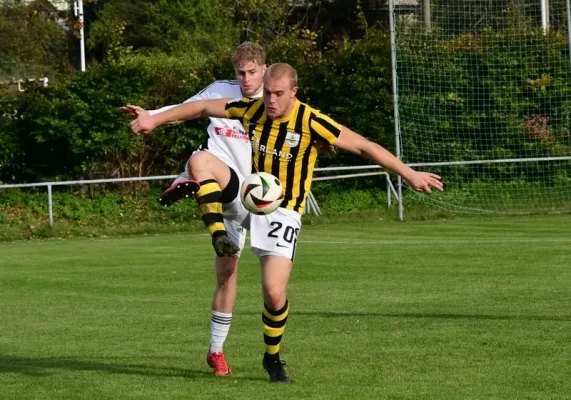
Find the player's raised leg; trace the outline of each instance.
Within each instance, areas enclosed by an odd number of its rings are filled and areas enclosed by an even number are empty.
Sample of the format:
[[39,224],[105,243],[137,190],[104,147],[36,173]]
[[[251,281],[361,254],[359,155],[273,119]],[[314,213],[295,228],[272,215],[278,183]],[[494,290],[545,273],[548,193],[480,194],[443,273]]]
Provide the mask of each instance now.
[[224,224],[223,209],[223,202],[222,192],[229,183],[232,176],[230,168],[215,156],[205,151],[201,151],[192,155],[188,163],[190,175],[199,183],[200,187],[196,194],[196,198],[203,221],[212,237],[212,243],[217,255],[221,257],[236,257],[240,249],[229,237]]

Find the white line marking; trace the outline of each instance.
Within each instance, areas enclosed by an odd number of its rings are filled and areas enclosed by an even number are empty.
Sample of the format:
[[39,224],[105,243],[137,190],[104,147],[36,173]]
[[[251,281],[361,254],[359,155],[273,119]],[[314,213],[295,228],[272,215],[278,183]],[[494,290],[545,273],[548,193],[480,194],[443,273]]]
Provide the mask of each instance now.
[[[491,244],[514,243],[571,243],[571,238],[551,238],[535,239],[531,238],[497,239],[473,239],[468,238],[464,239],[428,239],[410,240],[406,239],[402,240],[379,240],[375,241],[343,240],[302,240],[298,240],[298,243],[320,244],[343,245],[406,245],[408,244],[413,245],[424,244],[428,245],[433,244]],[[210,234],[200,234],[203,236],[210,236]]]
[[333,240],[329,241],[325,240],[299,240],[298,243],[325,244],[338,245],[342,244],[361,245],[392,245],[423,244],[427,245],[432,244],[491,244],[514,243],[571,243],[571,238],[567,239],[558,238],[548,239],[527,239],[523,238],[521,239],[452,239],[450,240],[446,239],[436,240],[432,239],[422,240],[390,240],[368,241],[351,241]]

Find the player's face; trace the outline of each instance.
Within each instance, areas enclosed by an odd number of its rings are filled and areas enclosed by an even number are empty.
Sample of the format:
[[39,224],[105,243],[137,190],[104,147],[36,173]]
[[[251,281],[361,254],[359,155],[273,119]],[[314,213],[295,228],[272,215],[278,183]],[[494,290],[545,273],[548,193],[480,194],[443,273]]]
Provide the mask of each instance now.
[[264,91],[263,95],[265,108],[268,115],[271,119],[281,118],[287,116],[291,111],[295,102],[295,96],[297,91],[297,87],[292,88],[290,79],[286,76],[282,76],[281,78],[276,80],[268,78],[264,79]]
[[235,67],[236,78],[238,81],[244,97],[251,97],[257,94],[262,87],[263,77],[266,70],[266,65],[261,65],[254,61],[242,63],[239,67]]

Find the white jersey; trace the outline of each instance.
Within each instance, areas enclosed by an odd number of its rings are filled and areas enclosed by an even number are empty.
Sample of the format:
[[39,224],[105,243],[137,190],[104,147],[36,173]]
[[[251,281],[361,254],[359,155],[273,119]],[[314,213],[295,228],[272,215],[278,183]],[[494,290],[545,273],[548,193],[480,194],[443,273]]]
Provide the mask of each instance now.
[[[240,121],[221,118],[210,118],[210,123],[207,129],[208,136],[204,143],[200,146],[199,150],[205,150],[210,152],[230,167],[238,169],[238,173],[245,177],[251,174],[251,144],[243,126]],[[213,99],[228,98],[234,99],[243,97],[240,86],[237,81],[231,80],[222,80],[214,82],[203,90],[184,102],[185,103],[192,101]],[[156,110],[150,111],[150,115],[165,111],[177,105],[172,105]],[[261,91],[259,94],[253,97],[261,97]]]

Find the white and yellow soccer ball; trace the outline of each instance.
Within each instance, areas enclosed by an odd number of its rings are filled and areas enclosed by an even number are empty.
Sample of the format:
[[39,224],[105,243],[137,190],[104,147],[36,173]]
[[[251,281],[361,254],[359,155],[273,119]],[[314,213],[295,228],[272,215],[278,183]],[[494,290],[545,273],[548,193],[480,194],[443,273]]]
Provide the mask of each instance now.
[[262,215],[271,213],[279,207],[284,197],[281,183],[274,175],[263,172],[258,172],[250,175],[243,181],[241,188],[241,199],[242,203],[247,210],[254,214]]

